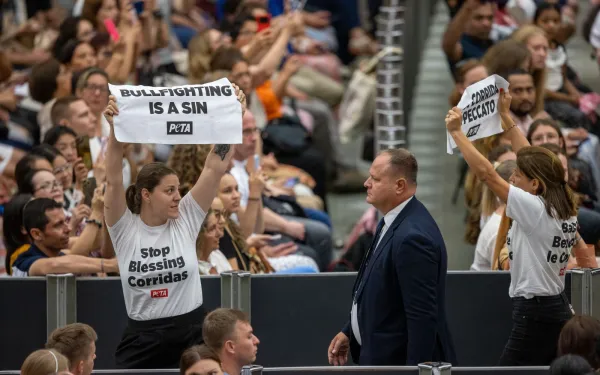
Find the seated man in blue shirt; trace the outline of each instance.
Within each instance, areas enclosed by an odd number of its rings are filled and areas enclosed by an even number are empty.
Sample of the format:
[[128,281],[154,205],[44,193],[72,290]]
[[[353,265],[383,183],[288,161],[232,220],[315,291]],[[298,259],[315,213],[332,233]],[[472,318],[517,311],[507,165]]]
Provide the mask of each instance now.
[[13,277],[42,276],[49,274],[64,274],[71,273],[75,274],[108,273],[118,272],[117,259],[106,259],[90,258],[78,255],[67,255],[68,251],[62,249],[68,249],[70,228],[67,223],[62,204],[48,198],[38,198],[27,203],[23,211],[24,227],[32,243],[29,249],[18,256],[13,266]]
[[445,53],[452,72],[454,72],[456,65],[462,61],[470,59],[480,59],[493,44],[490,35],[494,19],[494,3],[489,0],[466,0],[456,15],[448,25],[443,37],[442,44],[442,48]]

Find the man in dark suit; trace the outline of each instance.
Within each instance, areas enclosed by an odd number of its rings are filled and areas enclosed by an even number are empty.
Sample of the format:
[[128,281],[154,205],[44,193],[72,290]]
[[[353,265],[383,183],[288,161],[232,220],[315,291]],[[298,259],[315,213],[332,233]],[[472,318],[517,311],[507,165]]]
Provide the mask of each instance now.
[[456,364],[455,354],[446,319],[445,306],[445,284],[447,268],[447,256],[444,241],[437,225],[425,207],[414,195],[416,191],[418,166],[415,157],[405,149],[381,151],[370,168],[370,176],[365,183],[367,190],[367,201],[385,215],[377,227],[374,239],[361,265],[353,289],[353,302],[349,321],[340,333],[335,336],[328,349],[329,363],[335,365],[345,365],[350,350],[354,362],[363,365],[414,365],[430,361],[442,361]]

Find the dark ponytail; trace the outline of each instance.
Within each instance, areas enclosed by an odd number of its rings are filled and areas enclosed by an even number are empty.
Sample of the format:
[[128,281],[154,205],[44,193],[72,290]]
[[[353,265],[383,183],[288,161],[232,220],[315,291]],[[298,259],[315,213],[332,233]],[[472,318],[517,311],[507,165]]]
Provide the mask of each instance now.
[[141,210],[141,191],[139,195],[135,184],[131,184],[126,190],[126,202],[127,206],[132,213],[139,215]]

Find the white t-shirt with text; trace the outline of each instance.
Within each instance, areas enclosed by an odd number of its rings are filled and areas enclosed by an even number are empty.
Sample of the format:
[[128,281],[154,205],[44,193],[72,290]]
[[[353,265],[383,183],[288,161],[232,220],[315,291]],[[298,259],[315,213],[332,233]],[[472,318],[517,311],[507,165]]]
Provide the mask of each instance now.
[[164,225],[153,227],[147,226],[140,217],[127,209],[117,223],[108,229],[117,256],[127,313],[131,319],[143,321],[181,315],[190,312],[202,305],[203,299],[198,262],[196,252],[196,240],[205,216],[204,212],[191,195],[187,194],[179,203],[179,218],[169,220]]
[[573,216],[567,220],[556,219],[547,214],[543,198],[528,193],[514,186],[510,186],[506,212],[513,221],[507,237],[507,245],[509,250],[511,281],[509,292],[510,297],[524,297],[528,299],[537,296],[550,296],[559,295],[564,289],[564,278],[572,248],[575,243],[577,228],[577,217]]

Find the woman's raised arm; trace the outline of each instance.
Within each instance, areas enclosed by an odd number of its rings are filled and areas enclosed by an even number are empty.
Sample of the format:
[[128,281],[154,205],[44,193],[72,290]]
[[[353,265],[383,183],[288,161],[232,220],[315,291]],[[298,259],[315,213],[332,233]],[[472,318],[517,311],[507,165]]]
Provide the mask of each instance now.
[[110,227],[116,224],[125,212],[126,208],[125,190],[123,184],[122,168],[123,150],[123,146],[116,138],[114,132],[113,117],[119,113],[115,97],[111,95],[109,101],[107,108],[105,110],[104,115],[110,126],[110,132],[107,145],[105,158],[106,178],[106,190],[104,200],[105,223]]
[[[217,193],[221,178],[225,174],[229,168],[233,154],[233,146],[228,144],[218,144],[213,146],[211,151],[206,158],[205,166],[200,176],[195,184],[190,191],[193,197],[204,212],[208,212],[213,200]],[[242,107],[242,117],[246,109],[246,98],[242,90],[241,91],[237,85],[233,84],[238,101]]]
[[[508,194],[510,186],[505,180],[498,175],[493,166],[483,155],[482,156],[462,131],[461,127],[462,123],[462,112],[458,107],[454,107],[448,113],[445,119],[447,130],[453,138],[456,144],[460,150],[465,160],[474,174],[492,190],[496,196],[504,202],[508,200]],[[511,96],[507,93],[501,92],[500,101],[506,100],[510,103]],[[513,127],[504,131],[516,131]]]

